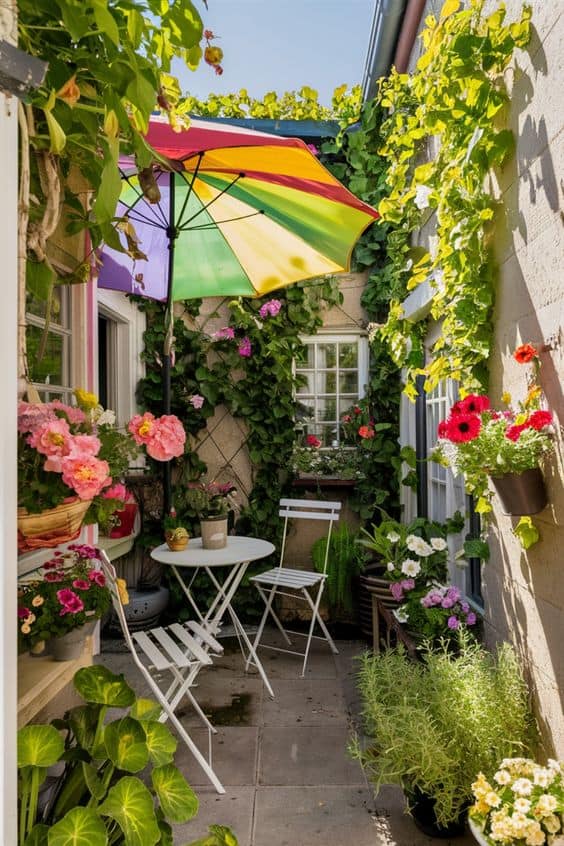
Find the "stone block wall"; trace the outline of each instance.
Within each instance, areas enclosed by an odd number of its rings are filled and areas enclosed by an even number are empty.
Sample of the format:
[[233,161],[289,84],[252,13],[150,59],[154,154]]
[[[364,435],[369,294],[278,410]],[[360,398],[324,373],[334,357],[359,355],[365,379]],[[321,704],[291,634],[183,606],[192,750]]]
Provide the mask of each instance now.
[[[498,216],[494,245],[499,266],[499,282],[495,314],[495,342],[490,366],[492,404],[499,404],[502,392],[507,390],[515,400],[525,398],[528,367],[518,365],[511,356],[516,346],[527,341],[543,348],[540,380],[550,409],[555,413],[558,429],[564,421],[564,332],[564,55],[561,47],[564,37],[564,5],[556,0],[534,1],[533,6],[533,38],[526,51],[520,51],[506,75],[510,96],[509,121],[516,138],[516,155],[493,184],[505,210]],[[540,532],[541,541],[525,552],[512,531],[518,519],[503,515],[496,505],[493,529],[490,536],[491,560],[484,568],[487,640],[491,644],[507,638],[516,646],[533,687],[537,713],[549,753],[564,757],[564,498],[562,436],[559,429],[556,436],[556,451],[544,468],[550,504],[533,519]],[[516,0],[507,0],[507,13],[510,20],[517,18],[522,4]],[[485,11],[498,5],[489,2]]]

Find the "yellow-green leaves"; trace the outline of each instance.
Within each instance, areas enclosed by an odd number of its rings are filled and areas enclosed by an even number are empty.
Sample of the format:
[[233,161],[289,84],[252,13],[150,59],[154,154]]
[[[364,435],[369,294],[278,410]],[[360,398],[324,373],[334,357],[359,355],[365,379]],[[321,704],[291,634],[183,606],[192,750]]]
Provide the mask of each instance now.
[[522,546],[525,551],[539,541],[540,535],[530,516],[523,516],[519,521],[513,530],[513,532],[518,538]]
[[[393,71],[380,85],[380,105],[390,111],[381,128],[381,143],[378,152],[388,160],[388,194],[379,204],[380,215],[405,235],[416,231],[434,215],[433,248],[431,254],[408,257],[405,250],[395,252],[392,275],[404,281],[404,295],[428,278],[433,279],[434,295],[431,311],[434,318],[442,321],[441,336],[423,373],[427,390],[446,378],[462,378],[469,389],[484,389],[491,336],[491,316],[494,286],[489,243],[496,204],[488,192],[488,172],[491,167],[503,167],[514,150],[513,132],[502,126],[503,110],[508,101],[502,75],[516,48],[527,42],[531,9],[525,6],[519,22],[506,24],[503,3],[487,17],[480,17],[485,0],[474,0],[466,10],[458,0],[446,0],[437,19],[428,16],[421,36],[424,51],[412,76],[401,76]],[[408,385],[413,385],[417,372],[409,353],[416,345],[416,325],[390,314],[384,333],[395,361],[408,369]]]

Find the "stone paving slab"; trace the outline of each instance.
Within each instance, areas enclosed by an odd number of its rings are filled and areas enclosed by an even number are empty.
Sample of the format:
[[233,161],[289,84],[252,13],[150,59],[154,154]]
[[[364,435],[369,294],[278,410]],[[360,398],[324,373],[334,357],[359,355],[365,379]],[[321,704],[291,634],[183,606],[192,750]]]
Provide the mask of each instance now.
[[[260,730],[256,727],[225,726],[218,729],[217,734],[212,736],[212,767],[225,788],[229,786],[254,785],[256,781],[258,736]],[[207,777],[195,760],[185,744],[179,743],[176,754],[175,763],[182,771],[192,786],[210,785]],[[207,729],[193,729],[189,734],[200,750],[205,754],[207,750],[208,734]]]
[[346,724],[348,717],[345,702],[341,690],[341,685],[339,679],[303,679],[286,679],[283,686],[280,686],[275,698],[265,697],[262,710],[263,714],[263,725],[268,726],[310,726]]
[[252,828],[254,816],[255,796],[255,788],[252,784],[248,786],[228,787],[224,795],[218,795],[213,788],[196,788],[199,801],[199,811],[196,817],[188,823],[173,826],[174,842],[177,846],[194,841],[207,835],[208,825],[219,824],[227,826],[235,833],[238,839],[239,846],[251,846],[252,840]]
[[336,726],[330,724],[322,726],[299,726],[265,727],[262,731],[259,767],[259,785],[266,785],[346,785],[365,785],[366,781],[360,765],[351,759],[347,751],[349,739],[349,731],[347,726]]
[[305,787],[290,786],[281,788],[261,787],[257,790],[253,845],[258,846],[326,846],[378,846],[377,830],[372,813],[373,802],[371,791],[364,787],[323,786]]

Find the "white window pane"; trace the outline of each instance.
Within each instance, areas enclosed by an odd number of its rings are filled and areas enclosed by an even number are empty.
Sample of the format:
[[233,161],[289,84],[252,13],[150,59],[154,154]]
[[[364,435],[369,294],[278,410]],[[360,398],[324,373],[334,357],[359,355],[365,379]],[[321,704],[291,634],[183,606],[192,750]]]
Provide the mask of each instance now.
[[356,392],[358,385],[358,372],[339,372],[339,392],[342,394],[348,394],[352,395]]
[[336,421],[336,403],[335,399],[327,398],[320,398],[317,403],[318,411],[318,419],[321,421]]
[[358,346],[356,342],[354,343],[339,343],[339,366],[342,368],[358,368]]
[[316,364],[317,368],[335,368],[337,359],[336,354],[336,344],[326,344],[324,343],[317,346],[317,362]]
[[321,394],[336,394],[336,371],[322,371],[317,374],[316,387],[317,388],[316,393]]

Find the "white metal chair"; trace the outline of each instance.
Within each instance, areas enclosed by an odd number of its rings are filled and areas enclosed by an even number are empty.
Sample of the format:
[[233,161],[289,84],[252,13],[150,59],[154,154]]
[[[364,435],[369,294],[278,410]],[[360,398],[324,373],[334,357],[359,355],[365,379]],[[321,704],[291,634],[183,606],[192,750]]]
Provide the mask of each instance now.
[[[326,579],[332,527],[339,517],[342,503],[296,499],[280,499],[279,516],[284,517],[284,525],[279,565],[274,568],[256,576],[249,580],[255,584],[266,606],[255,637],[254,650],[259,646],[304,657],[301,676],[304,677],[312,639],[325,639],[334,653],[339,653],[319,613],[320,604]],[[322,572],[300,569],[293,569],[283,566],[289,523],[294,520],[321,520],[327,522],[327,542]],[[274,600],[277,595],[290,597],[305,601],[311,610],[312,616],[304,652],[269,645],[261,642],[265,624],[270,615],[289,646],[293,646],[288,634],[301,634],[287,630],[282,625],[274,609]],[[313,634],[316,622],[322,630],[323,636]]]
[[[192,694],[191,690],[201,669],[212,664],[212,655],[222,655],[223,647],[200,623],[191,621],[183,624],[175,623],[169,626],[130,633],[116,582],[116,570],[105,553],[101,553],[101,566],[112,595],[112,602],[126,642],[135,664],[142,674],[163,710],[159,721],[164,722],[169,719],[219,794],[226,792],[212,767],[212,748],[211,735],[217,733]],[[186,696],[208,730],[208,752],[207,757],[202,754],[175,713],[180,701]],[[166,678],[170,672],[172,680]]]

